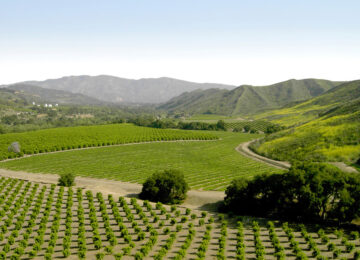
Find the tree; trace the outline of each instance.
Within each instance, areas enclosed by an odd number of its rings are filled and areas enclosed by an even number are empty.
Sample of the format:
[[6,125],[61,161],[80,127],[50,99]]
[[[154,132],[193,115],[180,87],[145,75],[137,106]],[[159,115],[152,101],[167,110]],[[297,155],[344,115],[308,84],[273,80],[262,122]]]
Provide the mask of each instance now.
[[148,178],[143,185],[142,191],[140,194],[141,199],[149,200],[157,202],[168,203],[173,204],[182,202],[186,198],[186,194],[189,188],[185,180],[184,175],[180,171],[176,170],[166,170],[162,172],[157,172]]
[[267,125],[265,132],[266,134],[270,134],[280,131],[284,129],[285,128],[279,125],[273,124],[268,126]]
[[251,126],[247,125],[246,124],[243,128],[245,132],[249,132],[251,130]]
[[360,216],[360,209],[357,202],[360,201],[360,179],[359,175],[343,173],[337,168],[331,165],[316,163],[295,163],[286,174],[265,174],[256,176],[253,180],[239,179],[235,180],[227,187],[224,205],[225,210],[240,214],[246,214],[262,216],[273,216],[292,219],[299,219],[311,221],[336,221],[340,223],[349,222]]
[[217,129],[226,130],[226,126],[224,121],[223,120],[219,120],[216,125]]
[[75,185],[75,175],[72,173],[65,173],[61,175],[60,176],[60,177],[58,181],[58,185],[61,186],[69,187]]
[[243,128],[241,127],[235,127],[233,130],[233,132],[242,132],[243,130]]

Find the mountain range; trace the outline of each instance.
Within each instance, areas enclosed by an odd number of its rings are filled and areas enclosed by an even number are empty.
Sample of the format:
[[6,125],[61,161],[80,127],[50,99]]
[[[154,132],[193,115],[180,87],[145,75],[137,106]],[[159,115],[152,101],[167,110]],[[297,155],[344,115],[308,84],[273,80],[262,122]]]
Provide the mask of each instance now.
[[197,83],[169,78],[152,78],[135,80],[103,75],[98,76],[72,76],[42,81],[28,81],[5,86],[10,89],[25,93],[32,97],[49,102],[64,104],[93,105],[99,105],[108,103],[117,104],[156,104],[158,109],[170,112],[184,112],[192,114],[244,115],[251,115],[274,109],[311,99],[320,95],[342,83],[333,81],[317,79],[290,80],[267,86],[260,86],[242,85],[238,87],[228,85],[209,83]]
[[70,76],[57,79],[50,79],[43,81],[32,81],[22,82],[23,84],[41,87],[49,89],[66,91],[68,92],[82,94],[102,101],[116,103],[158,104],[169,100],[187,91],[193,91],[199,89],[208,89],[212,88],[231,89],[236,87],[230,85],[210,83],[197,83],[170,78],[163,77],[161,78],[149,78],[136,80],[104,75],[98,76]]
[[19,83],[17,84],[10,85],[7,89],[14,91],[14,93],[21,94],[30,103],[34,101],[38,102],[49,103],[67,104],[90,105],[101,105],[106,103],[98,99],[87,96],[82,94],[76,93],[72,93],[67,91],[51,89],[44,88],[29,84]]

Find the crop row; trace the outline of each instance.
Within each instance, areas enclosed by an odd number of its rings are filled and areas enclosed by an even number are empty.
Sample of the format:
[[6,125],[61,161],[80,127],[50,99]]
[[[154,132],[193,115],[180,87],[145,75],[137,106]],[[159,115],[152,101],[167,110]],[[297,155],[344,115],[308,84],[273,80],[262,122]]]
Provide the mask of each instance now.
[[242,176],[251,177],[258,174],[267,173],[277,173],[282,171],[270,166],[243,156],[234,149],[238,144],[248,141],[257,136],[255,135],[226,132],[218,132],[220,140],[212,142],[180,142],[155,143],[106,147],[97,149],[88,149],[69,152],[48,154],[40,156],[35,156],[0,163],[1,167],[13,170],[18,170],[30,172],[53,173],[59,174],[71,172],[79,176],[85,176],[131,182],[143,183],[146,178],[155,172],[170,168],[179,170],[183,172],[188,183],[192,189],[224,190],[234,178]]
[[229,122],[225,122],[225,126],[229,129],[236,129],[234,128],[242,129],[246,126],[249,126],[250,128],[251,129],[264,132],[268,126],[272,125],[273,124],[267,121],[257,120],[253,121],[245,121]]
[[74,257],[81,259],[101,259],[106,256],[118,259],[125,257],[139,260],[144,258],[163,259],[173,258],[177,260],[184,259],[224,259],[228,258],[245,259],[251,258],[262,259],[284,259],[289,257],[295,259],[360,259],[360,240],[358,231],[329,229],[325,227],[283,223],[252,219],[253,218],[232,219],[220,214],[216,215],[177,206],[166,206],[160,203],[154,203],[110,195],[105,197],[102,193],[70,188],[57,187],[53,185],[41,185],[14,179],[0,178],[0,259],[31,259],[36,257],[48,259]]
[[[207,132],[164,129],[149,128],[136,126],[129,124],[114,124],[112,125],[106,125],[59,128],[40,130],[31,132],[4,134],[0,136],[0,158],[1,160],[18,156],[25,154],[29,155],[43,153],[82,148],[114,145],[130,143],[135,143],[157,141],[190,140],[210,140],[217,139],[217,136]],[[21,153],[17,154],[8,151],[8,146],[14,142],[19,142],[21,149]]]

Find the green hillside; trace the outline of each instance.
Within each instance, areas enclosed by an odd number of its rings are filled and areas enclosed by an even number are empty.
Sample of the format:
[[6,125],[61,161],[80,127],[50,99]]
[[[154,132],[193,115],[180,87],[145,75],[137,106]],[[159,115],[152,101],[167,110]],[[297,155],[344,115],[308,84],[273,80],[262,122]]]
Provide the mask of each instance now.
[[291,80],[264,87],[257,87],[244,85],[230,91],[217,89],[202,90],[198,90],[191,92],[187,92],[158,107],[158,108],[173,112],[183,112],[191,114],[207,114],[230,115],[248,115],[257,113],[271,109],[277,109],[289,103],[307,100],[317,96],[342,83],[324,80],[314,79],[305,79],[303,80]]
[[257,119],[264,119],[286,126],[298,125],[312,120],[336,110],[339,112],[344,105],[352,105],[356,110],[355,100],[360,97],[359,87],[358,86],[360,81],[352,81],[340,85],[313,99],[293,105],[294,106],[289,105],[277,110],[272,110],[253,116]]
[[292,160],[331,161],[341,161],[349,163],[356,161],[360,156],[360,80],[343,84],[318,97],[303,103],[291,107],[269,112],[257,117],[271,119],[277,123],[281,123],[284,125],[299,125],[269,136],[266,138],[264,143],[253,146],[259,153],[272,158],[280,160]]

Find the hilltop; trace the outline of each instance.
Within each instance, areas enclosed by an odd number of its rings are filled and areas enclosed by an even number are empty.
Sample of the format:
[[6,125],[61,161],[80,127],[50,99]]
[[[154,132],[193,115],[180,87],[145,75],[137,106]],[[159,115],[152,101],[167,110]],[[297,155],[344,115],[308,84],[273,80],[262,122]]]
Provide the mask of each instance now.
[[315,79],[311,79],[295,80],[293,79],[267,86],[258,87],[247,85],[243,85],[231,90],[218,89],[200,90],[185,93],[172,99],[168,102],[159,106],[158,108],[173,112],[183,112],[191,114],[206,114],[229,115],[249,115],[272,109],[276,109],[293,102],[303,101],[318,96],[342,83],[325,80]]

